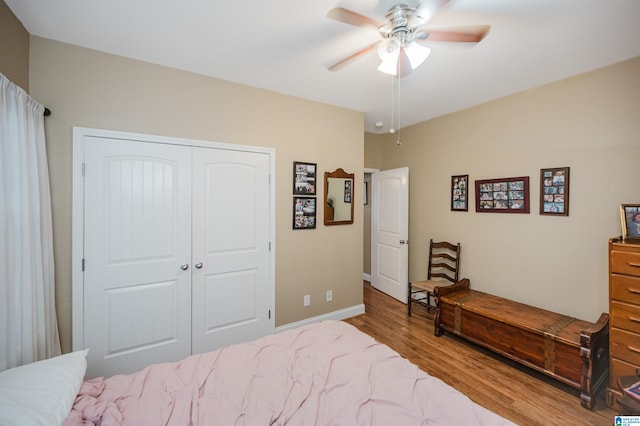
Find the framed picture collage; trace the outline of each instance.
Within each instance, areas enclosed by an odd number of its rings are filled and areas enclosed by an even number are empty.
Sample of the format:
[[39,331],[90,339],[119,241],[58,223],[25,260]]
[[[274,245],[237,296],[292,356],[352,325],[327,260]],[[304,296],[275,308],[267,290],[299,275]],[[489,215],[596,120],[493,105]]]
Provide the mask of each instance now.
[[[475,197],[475,211],[479,213],[530,213],[530,180],[528,175],[518,177],[494,178],[474,181]],[[540,169],[540,198],[539,215],[564,216],[569,216],[569,189],[570,167],[558,167]],[[470,185],[469,175],[453,175],[451,179],[451,211],[468,211],[470,199],[469,189]]]

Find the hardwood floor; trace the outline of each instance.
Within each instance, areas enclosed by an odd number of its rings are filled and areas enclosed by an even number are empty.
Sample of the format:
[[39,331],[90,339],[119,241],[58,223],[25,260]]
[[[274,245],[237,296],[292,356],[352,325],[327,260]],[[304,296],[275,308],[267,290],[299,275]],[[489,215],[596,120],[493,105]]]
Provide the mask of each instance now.
[[603,400],[598,400],[595,410],[591,411],[580,405],[579,392],[536,372],[449,334],[437,338],[433,333],[433,321],[426,313],[425,309],[417,305],[412,308],[412,317],[408,317],[406,305],[375,289],[365,282],[364,287],[365,314],[344,320],[396,351],[431,375],[437,377],[463,393],[475,402],[520,425],[613,425],[616,412],[606,406]]

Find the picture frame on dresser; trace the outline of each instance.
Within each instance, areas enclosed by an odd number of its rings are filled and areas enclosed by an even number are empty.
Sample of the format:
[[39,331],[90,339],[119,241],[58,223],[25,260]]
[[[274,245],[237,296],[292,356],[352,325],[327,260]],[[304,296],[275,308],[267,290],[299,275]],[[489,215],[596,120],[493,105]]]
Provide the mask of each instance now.
[[620,209],[621,221],[622,239],[625,240],[640,242],[640,204],[621,204]]

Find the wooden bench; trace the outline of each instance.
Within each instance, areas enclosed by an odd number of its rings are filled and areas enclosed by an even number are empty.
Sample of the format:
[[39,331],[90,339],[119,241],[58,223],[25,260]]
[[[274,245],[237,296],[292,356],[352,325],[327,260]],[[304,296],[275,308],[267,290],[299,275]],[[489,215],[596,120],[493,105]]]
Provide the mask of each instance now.
[[436,337],[447,331],[493,351],[501,355],[547,375],[580,391],[581,405],[593,410],[596,395],[603,391],[608,381],[608,314],[603,313],[595,324],[470,289],[469,279],[463,279],[454,285],[435,288],[436,310],[434,320]]

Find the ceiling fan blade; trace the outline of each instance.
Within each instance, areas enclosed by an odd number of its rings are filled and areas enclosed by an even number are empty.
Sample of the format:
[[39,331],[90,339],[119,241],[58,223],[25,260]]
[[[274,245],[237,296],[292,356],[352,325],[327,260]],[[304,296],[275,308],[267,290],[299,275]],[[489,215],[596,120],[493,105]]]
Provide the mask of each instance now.
[[377,29],[381,24],[374,20],[365,16],[349,10],[342,8],[334,8],[327,13],[327,17],[344,23],[360,27]]
[[421,30],[415,34],[415,39],[418,40],[433,42],[458,42],[477,43],[481,41],[486,37],[490,30],[490,25],[482,25],[480,26],[470,26],[454,28],[449,28],[445,30]]
[[336,71],[340,69],[346,65],[350,62],[367,53],[375,49],[379,42],[377,42],[360,50],[330,66],[328,68],[329,71]]

